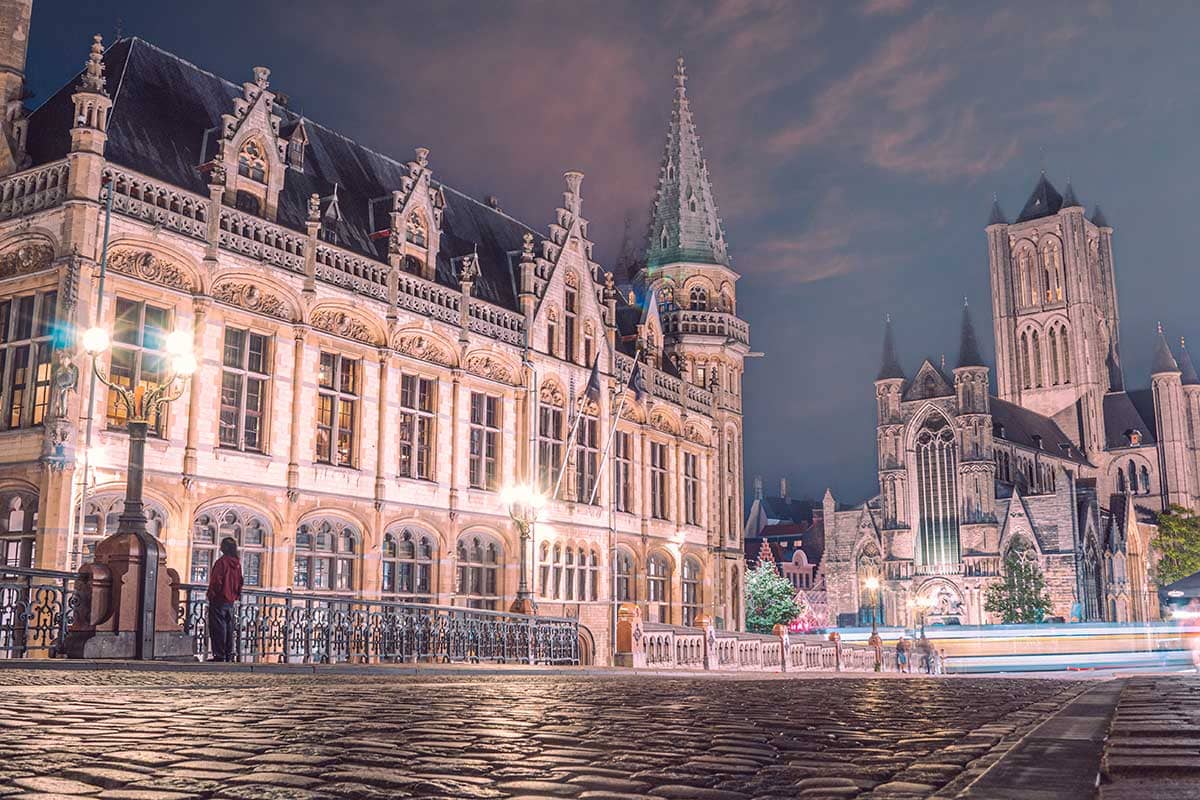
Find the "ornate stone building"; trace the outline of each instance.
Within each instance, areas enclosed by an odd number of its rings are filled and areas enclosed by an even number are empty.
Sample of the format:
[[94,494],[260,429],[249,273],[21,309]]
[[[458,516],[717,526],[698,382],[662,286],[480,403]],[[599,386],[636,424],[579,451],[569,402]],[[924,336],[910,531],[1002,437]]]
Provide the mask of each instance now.
[[866,577],[876,575],[884,582],[879,603],[889,624],[911,623],[920,600],[932,606],[931,619],[976,624],[992,619],[984,609],[985,588],[999,578],[1007,554],[1038,560],[1046,577],[1056,614],[1069,619],[1122,621],[1158,619],[1157,595],[1150,579],[1155,513],[1172,504],[1200,508],[1200,379],[1182,342],[1178,361],[1159,328],[1149,390],[1126,390],[1121,363],[1111,228],[1098,207],[1089,219],[1070,185],[1062,196],[1043,174],[1015,222],[1009,223],[996,203],[987,226],[998,394],[990,394],[990,370],[982,361],[968,309],[964,306],[958,359],[953,369],[926,359],[911,377],[900,367],[890,320],[885,329],[882,364],[876,380],[879,495],[855,508],[839,508],[830,493],[825,497],[826,546],[821,567],[840,622],[870,619],[870,602],[861,588]]
[[[4,563],[64,570],[88,558],[95,543],[114,529],[121,502],[127,446],[123,410],[100,385],[92,408],[94,444],[82,468],[90,369],[76,334],[93,323],[110,329],[114,345],[101,364],[126,386],[149,385],[163,377],[165,333],[189,331],[200,365],[186,392],[155,421],[147,452],[148,513],[173,567],[189,580],[203,582],[221,536],[239,538],[249,587],[506,609],[518,588],[519,538],[497,491],[510,482],[537,481],[548,494],[565,459],[566,480],[535,528],[529,559],[540,613],[578,617],[584,627],[585,652],[606,663],[616,602],[639,602],[647,619],[683,624],[706,612],[723,628],[740,629],[742,439],[741,378],[749,327],[736,316],[736,281],[691,114],[681,60],[643,270],[624,288],[594,258],[579,172],[566,172],[563,200],[541,232],[436,180],[428,149],[398,162],[292,111],[262,66],[244,83],[231,83],[134,37],[103,49],[98,36],[82,74],[29,113],[21,105],[25,36],[0,43],[7,107],[0,161],[0,550]],[[106,284],[96,304],[107,192],[112,201]],[[30,3],[0,3],[3,13],[27,27]],[[595,362],[604,388],[595,402],[584,394]],[[610,460],[600,469],[618,405],[621,409]],[[643,381],[618,396],[637,360]],[[566,446],[577,409],[583,414],[575,447]]]

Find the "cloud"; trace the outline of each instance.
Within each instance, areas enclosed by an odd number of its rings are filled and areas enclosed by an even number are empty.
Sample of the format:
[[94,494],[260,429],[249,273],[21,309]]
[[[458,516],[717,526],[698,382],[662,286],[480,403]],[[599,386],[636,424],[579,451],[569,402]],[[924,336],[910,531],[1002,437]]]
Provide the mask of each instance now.
[[894,15],[901,14],[909,10],[913,4],[912,0],[866,0],[859,12],[864,16],[871,16]]

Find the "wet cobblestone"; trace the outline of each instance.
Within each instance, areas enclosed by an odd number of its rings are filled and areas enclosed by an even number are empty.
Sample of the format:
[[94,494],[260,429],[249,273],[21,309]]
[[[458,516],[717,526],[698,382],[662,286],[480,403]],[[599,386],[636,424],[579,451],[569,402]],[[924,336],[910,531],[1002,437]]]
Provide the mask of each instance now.
[[1082,690],[1082,683],[1033,679],[911,679],[838,678],[765,681],[563,676],[409,677],[154,671],[0,671],[0,798],[89,797],[111,800],[193,800],[197,798],[501,798],[607,800],[745,800],[749,798],[948,797],[1008,741]]

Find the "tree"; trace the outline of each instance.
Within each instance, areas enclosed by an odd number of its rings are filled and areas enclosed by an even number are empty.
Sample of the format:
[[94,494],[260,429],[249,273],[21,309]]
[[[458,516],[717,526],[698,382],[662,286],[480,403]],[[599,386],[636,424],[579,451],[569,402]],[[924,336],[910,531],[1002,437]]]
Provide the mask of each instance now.
[[1158,529],[1151,546],[1158,556],[1154,576],[1159,586],[1164,586],[1200,571],[1200,518],[1190,510],[1177,505],[1171,505],[1169,510],[1158,515]]
[[1003,580],[989,586],[986,593],[985,610],[1000,615],[1004,624],[1025,623],[1040,623],[1051,606],[1051,600],[1047,591],[1044,576],[1031,549],[1021,544],[1012,547],[1004,559]]
[[747,629],[753,632],[771,633],[775,624],[787,624],[801,614],[802,610],[796,599],[796,588],[777,572],[773,563],[764,562],[747,574],[745,586],[745,594],[747,614],[746,619]]

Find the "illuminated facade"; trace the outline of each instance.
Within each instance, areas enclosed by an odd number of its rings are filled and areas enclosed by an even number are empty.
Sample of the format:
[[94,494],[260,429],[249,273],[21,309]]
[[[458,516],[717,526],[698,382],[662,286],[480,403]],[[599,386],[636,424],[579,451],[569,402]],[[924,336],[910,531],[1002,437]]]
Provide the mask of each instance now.
[[[576,617],[585,629],[585,658],[607,662],[615,603],[639,603],[646,619],[685,625],[704,612],[724,628],[741,629],[741,372],[750,332],[735,310],[735,284],[679,64],[645,267],[621,288],[593,257],[578,172],[566,172],[562,204],[541,233],[504,213],[496,201],[479,202],[436,180],[426,148],[405,162],[374,152],[290,110],[261,66],[242,84],[228,82],[139,39],[122,39],[104,51],[98,38],[83,73],[32,112],[11,105],[0,162],[0,541],[4,563],[64,570],[88,558],[93,544],[114,531],[121,503],[127,445],[123,410],[101,386],[95,398],[93,448],[83,469],[89,374],[74,333],[94,322],[111,329],[114,345],[104,364],[126,386],[150,385],[161,375],[165,332],[191,331],[200,367],[186,394],[157,419],[147,451],[147,510],[172,566],[187,580],[204,582],[222,536],[240,540],[248,587],[504,609],[515,598],[519,559],[518,534],[497,491],[509,483],[535,481],[549,495],[560,472],[566,477],[535,530],[528,558],[540,613]],[[19,97],[26,36],[2,43],[7,97]],[[96,304],[107,183],[113,207],[104,297]],[[29,21],[29,3],[0,3],[4,14]],[[645,386],[619,394],[638,359]],[[584,397],[594,362],[603,384],[598,398]],[[567,438],[578,409],[583,415],[573,447]],[[611,437],[613,454],[602,469],[600,459]]]

